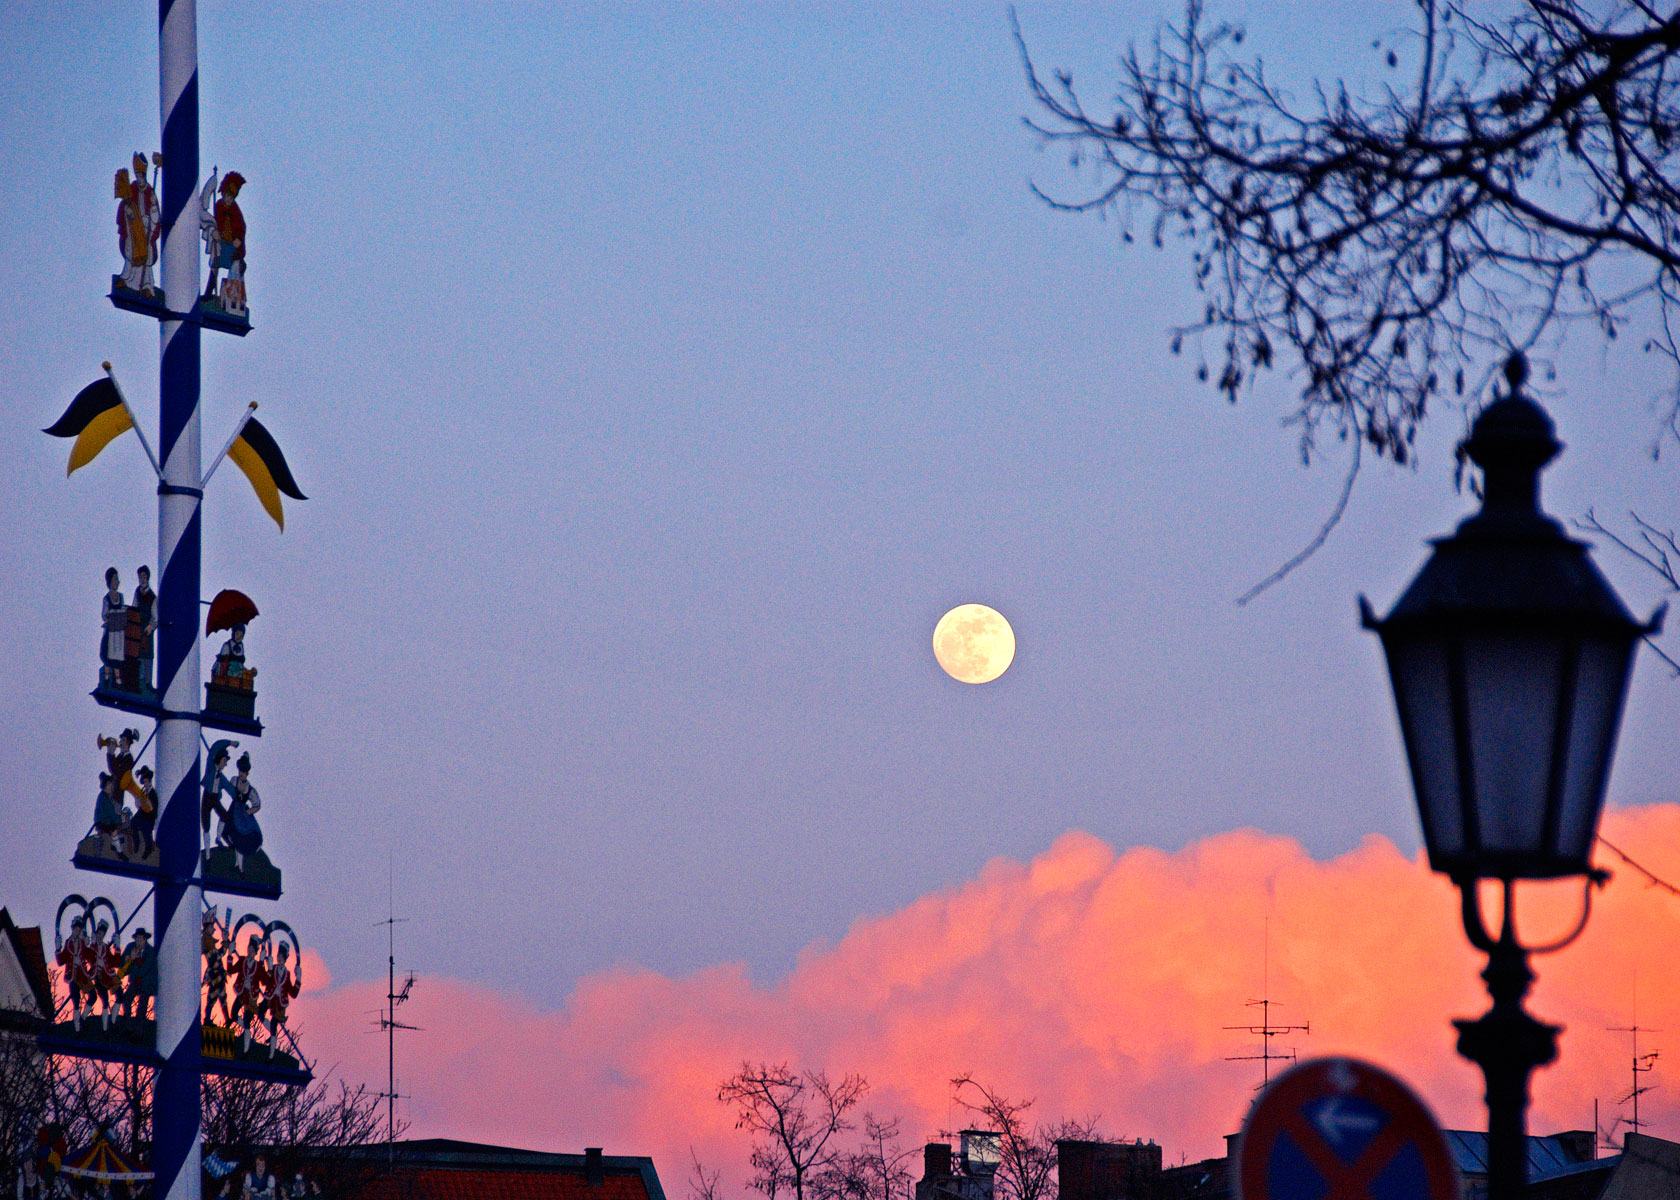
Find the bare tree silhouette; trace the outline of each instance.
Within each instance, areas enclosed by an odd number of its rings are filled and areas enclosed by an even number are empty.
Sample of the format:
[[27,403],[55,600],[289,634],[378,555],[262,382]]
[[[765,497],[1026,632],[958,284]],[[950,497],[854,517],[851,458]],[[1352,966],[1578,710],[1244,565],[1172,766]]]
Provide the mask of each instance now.
[[806,1200],[807,1189],[820,1194],[844,1156],[837,1136],[853,1128],[849,1115],[869,1088],[862,1075],[850,1074],[832,1082],[823,1070],[793,1071],[788,1065],[744,1062],[738,1072],[720,1084],[717,1095],[719,1102],[736,1108],[736,1127],[754,1133],[751,1186],[770,1200],[790,1190],[795,1200]]
[[1680,14],[1642,0],[1533,0],[1497,7],[1456,0],[1417,0],[1414,27],[1375,46],[1394,81],[1365,98],[1342,84],[1318,84],[1303,105],[1276,86],[1258,60],[1242,58],[1243,28],[1205,20],[1202,0],[1189,0],[1181,23],[1161,28],[1147,49],[1129,48],[1100,110],[1085,100],[1068,72],[1039,70],[1017,25],[1014,30],[1036,110],[1027,122],[1049,146],[1065,148],[1083,190],[1038,189],[1054,208],[1117,216],[1128,241],[1140,229],[1158,246],[1177,238],[1188,244],[1203,310],[1168,332],[1174,353],[1191,347],[1198,376],[1234,401],[1260,372],[1284,366],[1299,378],[1299,399],[1289,418],[1299,429],[1301,454],[1310,461],[1327,432],[1353,449],[1343,494],[1323,533],[1338,520],[1365,451],[1400,465],[1412,461],[1417,431],[1437,403],[1463,405],[1482,393],[1510,353],[1555,347],[1577,326],[1603,342],[1630,334],[1673,369],[1650,450],[1680,436],[1680,175]]

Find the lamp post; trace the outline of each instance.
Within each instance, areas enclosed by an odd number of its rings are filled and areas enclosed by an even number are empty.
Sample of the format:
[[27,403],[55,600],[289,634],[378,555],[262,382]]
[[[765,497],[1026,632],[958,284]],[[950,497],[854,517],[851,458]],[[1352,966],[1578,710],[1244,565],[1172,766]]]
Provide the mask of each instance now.
[[[1489,957],[1483,975],[1494,1004],[1476,1021],[1457,1021],[1459,1052],[1482,1068],[1487,1084],[1490,1200],[1512,1200],[1527,1193],[1525,1117],[1529,1074],[1555,1057],[1557,1028],[1535,1020],[1522,1005],[1532,979],[1528,955],[1561,949],[1585,927],[1592,886],[1608,878],[1590,864],[1636,642],[1661,626],[1661,608],[1647,624],[1634,620],[1592,562],[1586,545],[1570,538],[1539,506],[1539,473],[1562,448],[1544,411],[1521,393],[1527,365],[1515,355],[1505,367],[1511,391],[1479,416],[1463,449],[1483,473],[1483,506],[1449,537],[1434,540],[1432,554],[1386,618],[1379,620],[1361,596],[1362,621],[1382,638],[1431,868],[1449,876],[1461,892],[1463,924],[1471,943]],[[1518,938],[1513,905],[1516,880],[1574,877],[1587,880],[1581,921],[1566,938],[1546,946],[1525,946]],[[1504,885],[1499,935],[1491,936],[1482,918],[1478,884],[1486,878]]]

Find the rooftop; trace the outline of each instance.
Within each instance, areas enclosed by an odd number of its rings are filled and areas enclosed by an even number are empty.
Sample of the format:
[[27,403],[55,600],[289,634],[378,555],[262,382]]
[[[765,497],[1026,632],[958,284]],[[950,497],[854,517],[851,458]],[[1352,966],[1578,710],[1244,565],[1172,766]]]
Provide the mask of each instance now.
[[398,1142],[388,1150],[383,1144],[366,1147],[364,1153],[375,1162],[390,1152],[396,1169],[375,1179],[364,1194],[370,1200],[644,1200],[666,1200],[651,1159],[644,1156],[607,1156],[597,1151],[580,1154],[547,1152],[445,1139],[420,1139]]

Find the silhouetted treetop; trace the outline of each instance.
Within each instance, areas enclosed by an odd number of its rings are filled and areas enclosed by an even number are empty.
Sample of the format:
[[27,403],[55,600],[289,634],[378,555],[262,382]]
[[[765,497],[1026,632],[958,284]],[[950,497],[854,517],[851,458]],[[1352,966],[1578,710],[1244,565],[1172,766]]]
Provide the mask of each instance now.
[[1306,458],[1326,430],[1404,465],[1432,402],[1478,395],[1511,353],[1554,344],[1568,328],[1585,323],[1597,339],[1631,332],[1675,367],[1676,389],[1664,398],[1665,432],[1680,439],[1680,193],[1674,181],[1680,144],[1680,13],[1642,2],[1417,0],[1413,29],[1374,47],[1392,81],[1365,98],[1341,83],[1316,85],[1302,104],[1275,85],[1258,59],[1242,59],[1243,29],[1206,21],[1200,0],[1189,0],[1182,23],[1161,28],[1146,49],[1130,48],[1098,111],[1065,72],[1041,73],[1015,29],[1037,112],[1027,121],[1049,144],[1066,146],[1084,192],[1039,195],[1057,208],[1117,215],[1127,238],[1186,239],[1205,308],[1169,333],[1175,353],[1189,340],[1199,375],[1233,399],[1257,371],[1280,366],[1299,374],[1300,402],[1292,413]]

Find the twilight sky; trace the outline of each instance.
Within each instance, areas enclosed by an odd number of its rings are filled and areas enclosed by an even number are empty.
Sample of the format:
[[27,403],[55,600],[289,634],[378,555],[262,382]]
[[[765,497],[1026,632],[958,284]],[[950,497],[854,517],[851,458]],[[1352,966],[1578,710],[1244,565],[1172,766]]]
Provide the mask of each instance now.
[[[1301,468],[1282,378],[1229,408],[1168,353],[1166,325],[1197,310],[1179,254],[1123,246],[1114,225],[1049,212],[1027,189],[1076,182],[1019,124],[1029,103],[1002,6],[553,5],[247,6],[200,4],[201,161],[244,173],[253,335],[205,338],[205,445],[212,451],[253,398],[308,495],[279,535],[231,467],[206,496],[205,592],[238,586],[264,610],[247,639],[269,734],[251,746],[270,854],[287,875],[281,914],[331,969],[340,1025],[322,1035],[348,1063],[353,986],[383,973],[387,879],[397,895],[400,963],[469,1001],[435,1013],[414,1054],[463,1012],[513,1010],[579,1021],[577,1005],[621,977],[680,989],[733,971],[746,995],[781,995],[860,928],[918,937],[908,913],[1026,865],[1109,854],[1079,878],[1120,870],[1142,846],[1188,861],[1239,827],[1309,873],[1412,866],[1416,825],[1377,643],[1355,625],[1357,591],[1384,607],[1470,502],[1451,487],[1456,413],[1438,416],[1416,471],[1366,470],[1344,525],[1305,569],[1245,609],[1232,600],[1310,537],[1341,485],[1338,456]],[[120,723],[91,702],[101,572],[155,560],[154,489],[133,438],[65,481],[66,444],[38,434],[108,357],[152,428],[157,338],[151,322],[110,308],[112,172],[157,142],[155,32],[147,5],[0,5],[0,252],[9,316],[1,322],[0,557],[7,599],[0,650],[0,901],[28,924],[92,881],[67,865],[100,769],[93,738]],[[1651,461],[1659,379],[1634,350],[1562,352],[1548,401],[1569,449],[1547,478],[1551,510],[1675,518],[1676,454]],[[1372,38],[1408,18],[1395,4],[1227,5],[1284,79],[1364,70]],[[1023,6],[1020,19],[1035,53],[1103,93],[1116,52],[1176,5]],[[1610,796],[1621,807],[1680,802],[1674,683],[1648,659],[1637,672]],[[1192,1011],[1213,1040],[1260,984],[1259,926],[1268,890],[1204,880],[1179,892],[1240,961]],[[1020,639],[1015,664],[997,683],[970,688],[941,673],[928,645],[938,615],[966,600],[1002,610]],[[1358,904],[1322,903],[1295,926],[1315,946],[1367,921]],[[1642,616],[1657,592],[1635,566],[1601,553],[1604,569]],[[1173,1129],[1205,1154],[1228,1119],[1189,1114]],[[422,1133],[468,1132],[463,1121],[419,1098]],[[1329,1006],[1339,983],[1301,977],[1291,1004]],[[563,1122],[532,1131],[571,1148],[599,1132]],[[816,1055],[791,1032],[763,1054]],[[1626,1090],[1610,1055],[1599,1095]],[[110,882],[125,910],[144,889]]]

